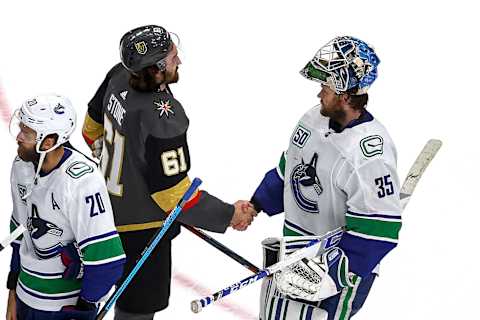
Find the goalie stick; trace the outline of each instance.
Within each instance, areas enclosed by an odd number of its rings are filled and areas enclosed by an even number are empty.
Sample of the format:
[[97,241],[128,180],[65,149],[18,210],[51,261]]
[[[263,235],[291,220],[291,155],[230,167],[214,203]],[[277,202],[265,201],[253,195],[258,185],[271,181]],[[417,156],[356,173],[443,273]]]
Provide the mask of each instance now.
[[[343,229],[339,228],[324,235],[317,239],[311,241],[303,248],[292,253],[288,258],[262,270],[255,274],[242,280],[211,295],[191,302],[191,311],[195,313],[199,312],[205,307],[236,291],[270,275],[306,257],[310,256],[318,251],[317,243],[320,243],[320,252],[324,251],[336,245],[340,240],[343,233]],[[408,203],[414,190],[425,170],[440,148],[442,144],[440,140],[430,139],[426,144],[410,169],[400,191],[400,199],[403,210]]]
[[207,234],[196,228],[188,225],[183,224],[181,225],[190,231],[194,234],[208,243],[225,254],[245,267],[254,273],[258,273],[261,269],[256,266],[230,249]]
[[1,251],[6,248],[6,247],[23,233],[26,229],[23,225],[19,225],[12,233],[3,240],[0,243],[0,251]]
[[160,241],[171,225],[183,209],[184,204],[188,201],[198,187],[202,182],[199,178],[195,178],[179,202],[167,217],[164,222],[162,228],[159,229],[149,242],[141,254],[139,260],[123,282],[114,292],[107,301],[95,319],[100,320],[104,318],[106,314],[117,300],[126,288],[138,271],[142,266],[153,250]]

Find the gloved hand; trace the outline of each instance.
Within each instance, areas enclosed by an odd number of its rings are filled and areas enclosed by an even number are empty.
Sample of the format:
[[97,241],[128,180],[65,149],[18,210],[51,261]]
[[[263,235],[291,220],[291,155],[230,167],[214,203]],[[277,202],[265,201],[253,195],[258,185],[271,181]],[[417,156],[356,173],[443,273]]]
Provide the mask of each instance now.
[[100,159],[101,157],[103,146],[103,136],[100,136],[99,138],[95,140],[91,146],[90,146],[92,150],[92,156],[95,158]]
[[62,277],[66,279],[78,279],[82,278],[83,274],[83,265],[79,254],[79,250],[76,243],[73,242],[63,247],[61,253],[61,258],[62,264],[66,267]]
[[63,319],[68,320],[94,320],[96,317],[98,308],[96,303],[91,302],[87,301],[80,297],[79,297],[76,306],[64,306],[61,310]]
[[341,291],[345,287],[354,287],[351,278],[354,274],[348,272],[348,258],[344,253],[342,249],[334,247],[320,255],[322,256],[311,258],[305,258],[275,274],[275,280],[278,288],[282,293],[294,298],[312,301],[319,301],[334,295]]

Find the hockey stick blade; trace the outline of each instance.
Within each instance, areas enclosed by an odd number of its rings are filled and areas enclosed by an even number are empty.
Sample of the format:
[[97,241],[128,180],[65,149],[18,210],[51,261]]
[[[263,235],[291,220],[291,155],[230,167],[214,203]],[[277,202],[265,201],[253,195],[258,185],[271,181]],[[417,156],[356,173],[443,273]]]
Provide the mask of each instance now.
[[[199,312],[205,307],[240,289],[268,276],[310,255],[311,247],[315,245],[326,237],[332,236],[332,239],[336,239],[332,246],[338,243],[343,232],[342,228],[331,231],[335,234],[328,233],[321,238],[309,242],[306,247],[297,251],[290,255],[286,260],[280,261],[256,274],[242,280],[228,287],[217,292],[210,296],[197,300],[191,301],[191,311],[195,313]],[[404,210],[412,194],[422,175],[438,151],[442,144],[440,140],[430,139],[426,144],[418,156],[407,175],[402,185],[400,193],[400,198],[402,207]],[[319,250],[324,250],[330,248],[330,246],[327,247],[322,243]]]
[[191,197],[202,182],[199,178],[195,178],[187,190],[178,203],[165,220],[162,227],[159,229],[142,252],[140,258],[123,282],[114,292],[107,301],[100,312],[99,312],[95,320],[100,320],[104,318],[107,313],[123,292],[154,249],[172,224],[178,216],[182,210],[184,205]]
[[19,225],[10,235],[0,242],[0,251],[2,251],[4,249],[12,242],[17,238],[24,232],[26,231],[26,229],[23,225]]

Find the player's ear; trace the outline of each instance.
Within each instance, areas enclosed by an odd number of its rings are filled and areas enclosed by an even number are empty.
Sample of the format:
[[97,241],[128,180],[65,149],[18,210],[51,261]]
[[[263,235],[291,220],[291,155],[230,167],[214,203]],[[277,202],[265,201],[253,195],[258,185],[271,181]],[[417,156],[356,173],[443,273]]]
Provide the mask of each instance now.
[[156,80],[157,83],[162,83],[165,77],[165,76],[164,72],[159,70],[159,68],[155,66],[150,66],[152,67],[148,67],[147,71],[151,76],[152,78]]
[[41,145],[41,150],[48,150],[53,147],[56,143],[58,138],[58,135],[54,134],[52,134],[45,137]]
[[340,99],[342,102],[342,104],[347,105],[350,103],[350,95],[346,93],[344,93],[340,95]]

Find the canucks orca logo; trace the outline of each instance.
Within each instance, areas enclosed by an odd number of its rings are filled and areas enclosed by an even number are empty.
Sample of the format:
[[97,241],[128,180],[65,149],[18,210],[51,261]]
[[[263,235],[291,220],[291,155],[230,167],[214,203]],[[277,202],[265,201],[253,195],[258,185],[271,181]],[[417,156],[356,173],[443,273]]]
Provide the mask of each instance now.
[[306,212],[315,213],[319,213],[317,201],[311,199],[304,194],[313,188],[313,194],[319,195],[324,191],[316,172],[316,166],[319,154],[315,153],[309,163],[305,163],[303,159],[301,163],[294,167],[291,176],[291,185],[294,198],[298,206]]
[[35,252],[40,259],[48,259],[57,256],[60,252],[62,248],[62,244],[56,238],[60,237],[63,233],[63,230],[54,224],[40,218],[36,205],[32,203],[32,216],[28,218],[27,224],[27,228],[31,236]]
[[54,108],[54,112],[58,114],[64,114],[65,112],[65,107],[59,103],[58,103],[56,107]]

